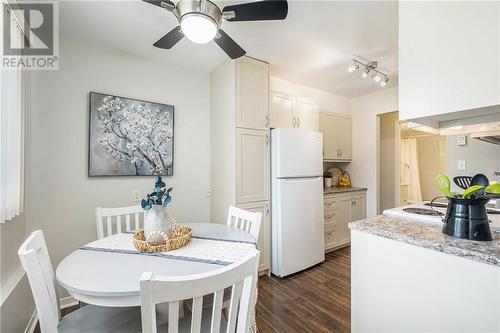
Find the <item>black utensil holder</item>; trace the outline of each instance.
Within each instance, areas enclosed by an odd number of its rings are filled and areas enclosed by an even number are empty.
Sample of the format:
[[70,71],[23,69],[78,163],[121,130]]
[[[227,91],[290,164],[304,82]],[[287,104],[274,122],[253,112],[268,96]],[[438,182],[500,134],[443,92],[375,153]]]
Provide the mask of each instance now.
[[446,214],[443,220],[443,225],[442,232],[447,235],[457,238],[481,241],[490,241],[492,240],[488,217],[486,208],[486,204],[489,200],[489,198],[462,199],[458,198],[448,198],[449,203]]

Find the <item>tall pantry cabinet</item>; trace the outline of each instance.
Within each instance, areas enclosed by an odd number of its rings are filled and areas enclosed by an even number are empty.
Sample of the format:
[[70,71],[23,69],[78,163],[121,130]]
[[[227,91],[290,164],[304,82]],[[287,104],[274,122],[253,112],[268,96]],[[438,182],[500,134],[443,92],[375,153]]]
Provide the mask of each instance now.
[[269,114],[269,65],[264,62],[247,57],[242,57],[236,60],[229,60],[221,65],[210,74],[210,82],[211,160],[211,222],[216,223],[226,223],[229,205],[235,205],[243,209],[262,213],[262,220],[258,244],[260,255],[259,272],[269,271],[270,261],[270,138],[269,127],[270,123]]

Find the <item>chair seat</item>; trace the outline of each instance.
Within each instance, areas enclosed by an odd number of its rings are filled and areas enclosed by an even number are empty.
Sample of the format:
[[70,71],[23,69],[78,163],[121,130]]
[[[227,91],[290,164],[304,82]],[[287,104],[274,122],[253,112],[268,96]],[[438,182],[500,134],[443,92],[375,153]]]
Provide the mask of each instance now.
[[100,333],[136,333],[141,331],[141,314],[140,307],[105,307],[90,305],[86,305],[62,318],[58,326],[58,333],[81,333],[85,332]]
[[[200,332],[211,332],[211,325],[212,307],[208,307],[203,309],[202,313],[201,328]],[[178,333],[191,332],[191,315],[189,315],[179,319]],[[226,332],[227,328],[227,320],[222,316],[220,326],[220,332]],[[168,332],[167,326],[167,322],[157,327],[157,332]]]

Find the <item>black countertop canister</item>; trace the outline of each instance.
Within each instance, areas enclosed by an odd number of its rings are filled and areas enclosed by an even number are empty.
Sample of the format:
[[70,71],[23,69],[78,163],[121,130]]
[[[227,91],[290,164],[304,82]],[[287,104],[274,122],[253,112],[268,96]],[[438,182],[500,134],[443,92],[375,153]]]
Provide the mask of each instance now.
[[486,203],[490,200],[487,198],[474,198],[470,199],[448,198],[449,203],[446,214],[443,220],[444,225],[443,226],[442,232],[447,235],[458,238],[480,241],[491,241],[492,239],[486,207]]

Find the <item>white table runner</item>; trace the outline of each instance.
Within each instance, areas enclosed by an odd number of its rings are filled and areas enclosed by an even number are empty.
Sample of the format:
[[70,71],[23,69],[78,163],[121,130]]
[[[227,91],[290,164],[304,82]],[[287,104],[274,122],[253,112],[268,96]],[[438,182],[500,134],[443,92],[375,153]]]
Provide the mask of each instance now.
[[247,242],[242,242],[219,240],[196,238],[192,238],[189,244],[179,249],[166,252],[150,253],[140,252],[133,246],[132,234],[128,233],[120,233],[92,242],[79,249],[84,250],[110,252],[129,254],[154,256],[189,261],[200,262],[225,266],[241,260],[247,254],[250,249],[255,249],[255,245]]

